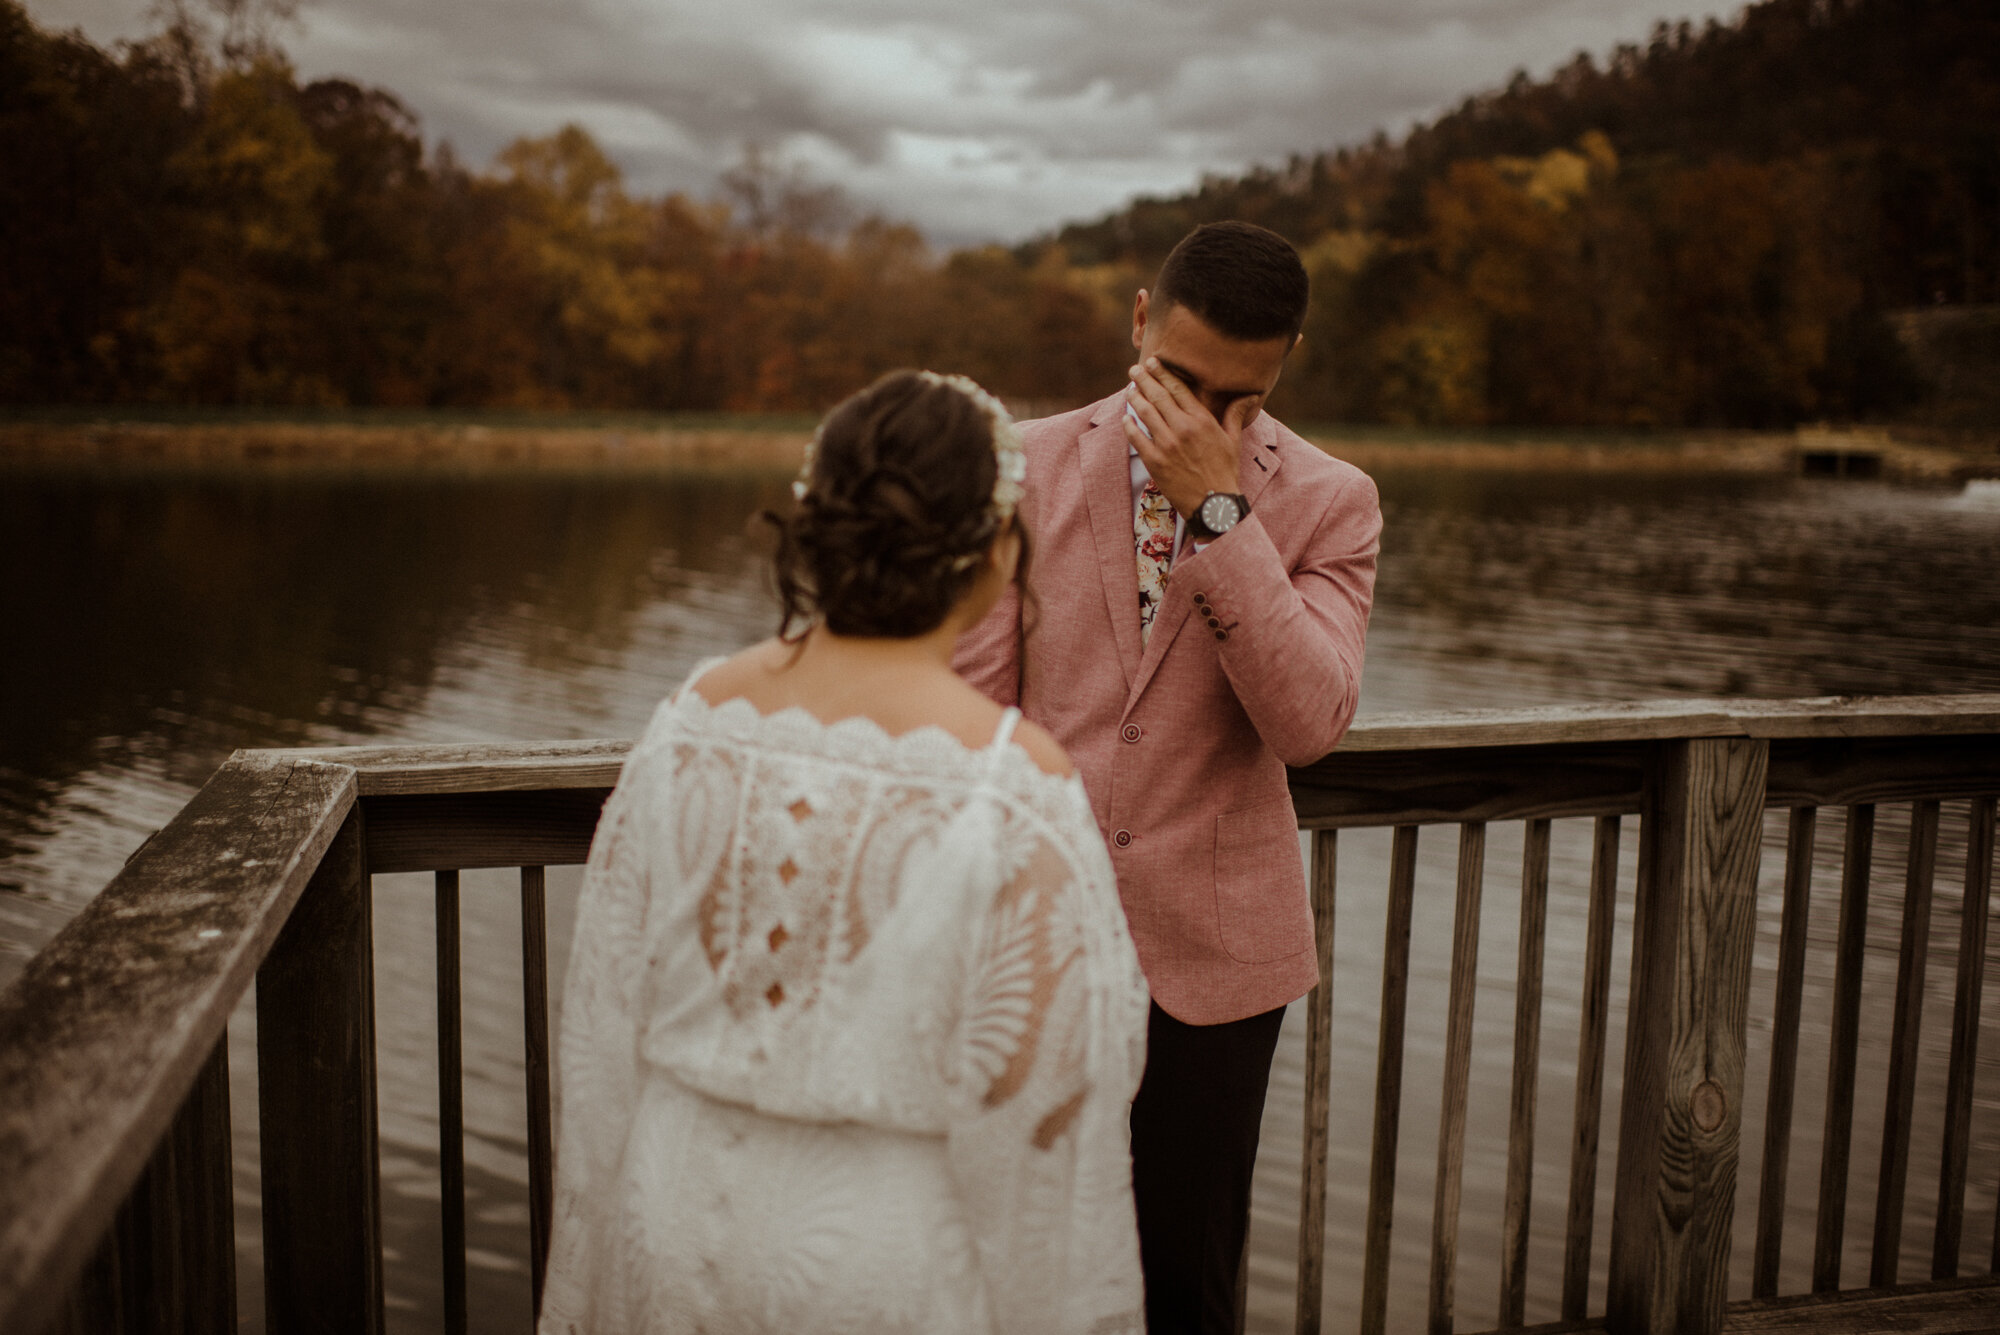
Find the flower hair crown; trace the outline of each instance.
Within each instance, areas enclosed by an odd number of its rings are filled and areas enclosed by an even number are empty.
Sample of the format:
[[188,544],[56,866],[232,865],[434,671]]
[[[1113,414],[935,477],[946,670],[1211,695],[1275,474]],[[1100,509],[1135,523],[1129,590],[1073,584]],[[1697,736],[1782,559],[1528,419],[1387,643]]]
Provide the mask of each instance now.
[[[1022,442],[1013,420],[999,400],[967,376],[961,374],[945,375],[924,369],[916,374],[928,384],[950,387],[965,396],[990,417],[997,475],[987,510],[997,523],[1011,518],[1024,494],[1027,468]],[[817,429],[806,447],[804,461],[798,478],[791,487],[795,498],[802,501],[809,490],[820,434]],[[957,557],[952,564],[955,571],[970,568],[978,559],[978,553]]]

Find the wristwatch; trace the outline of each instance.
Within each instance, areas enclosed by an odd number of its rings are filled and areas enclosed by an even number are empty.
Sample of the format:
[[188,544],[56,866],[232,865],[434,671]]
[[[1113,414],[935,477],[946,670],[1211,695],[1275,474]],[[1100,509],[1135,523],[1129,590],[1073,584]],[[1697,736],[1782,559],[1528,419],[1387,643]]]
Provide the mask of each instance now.
[[1209,492],[1189,518],[1189,526],[1197,536],[1206,540],[1219,537],[1232,529],[1249,513],[1249,503],[1245,495],[1233,493]]

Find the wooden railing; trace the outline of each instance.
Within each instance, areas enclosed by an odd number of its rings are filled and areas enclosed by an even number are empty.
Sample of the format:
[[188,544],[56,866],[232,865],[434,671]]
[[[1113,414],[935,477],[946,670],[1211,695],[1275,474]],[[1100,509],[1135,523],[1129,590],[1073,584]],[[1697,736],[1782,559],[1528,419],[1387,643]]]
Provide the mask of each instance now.
[[[1517,1327],[1525,1316],[1552,821],[1592,821],[1587,941],[1576,969],[1582,993],[1561,1288],[1561,1315],[1620,1331],[1711,1331],[1778,1294],[1816,812],[1847,808],[1813,1295],[1852,1297],[1841,1272],[1875,808],[1909,802],[1912,816],[1869,1286],[1897,1285],[1940,803],[1965,804],[1966,861],[1932,1278],[1959,1274],[2000,766],[2000,695],[1769,703],[1710,701],[1383,719],[1355,728],[1339,753],[1292,776],[1301,827],[1313,831],[1310,863],[1322,981],[1306,1004],[1306,1097],[1295,1328],[1318,1331],[1323,1306],[1338,831],[1392,829],[1359,1326],[1380,1331],[1388,1315],[1412,926],[1422,826],[1456,824],[1458,856],[1427,1299],[1429,1329],[1454,1330],[1480,911],[1489,825],[1524,822],[1504,1209],[1487,1221],[1501,1238],[1500,1325]],[[437,873],[441,1163],[447,1328],[465,1328],[465,1248],[457,970],[458,872],[469,868],[521,867],[533,1288],[539,1298],[551,1170],[543,867],[582,861],[626,744],[606,742],[524,747],[431,747],[239,752],[0,996],[0,1330],[234,1330],[236,1320],[226,1023],[255,979],[266,1328],[380,1331],[383,1317],[369,877],[402,870]],[[1639,816],[1632,955],[1605,1307],[1588,1310],[1612,985],[1612,935],[1625,816]],[[1768,808],[1790,811],[1765,1124],[1743,1125],[1760,832]],[[1739,1141],[1762,1136],[1752,1298],[1726,1307]]]

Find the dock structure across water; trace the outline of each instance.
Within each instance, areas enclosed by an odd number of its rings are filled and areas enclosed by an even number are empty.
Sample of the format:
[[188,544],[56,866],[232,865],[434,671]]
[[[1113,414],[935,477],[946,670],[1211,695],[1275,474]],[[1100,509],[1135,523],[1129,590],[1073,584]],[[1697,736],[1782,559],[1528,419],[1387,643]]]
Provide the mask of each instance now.
[[[1453,1333],[1460,1273],[1468,1093],[1487,833],[1496,822],[1523,823],[1504,1210],[1468,1225],[1500,1234],[1500,1328],[1524,1328],[1552,821],[1582,819],[1593,831],[1587,939],[1581,959],[1552,962],[1578,976],[1584,1000],[1577,1052],[1565,1215],[1560,1322],[1528,1329],[1639,1332],[2000,1330],[2000,1249],[1967,1257],[1968,1167],[1974,1117],[1997,1114],[1974,1100],[2000,786],[2000,695],[1766,701],[1702,700],[1379,718],[1354,729],[1338,752],[1291,776],[1301,828],[1308,831],[1322,983],[1306,1002],[1306,1090],[1294,1328],[1322,1330],[1339,836],[1358,827],[1393,830],[1383,948],[1366,1223],[1357,1322],[1363,1334],[1386,1328],[1396,1227],[1428,1231],[1427,1329]],[[443,1260],[446,1327],[465,1328],[465,1222],[457,958],[461,870],[520,868],[533,1291],[539,1300],[553,1176],[544,868],[583,861],[627,742],[239,751],[0,997],[0,1331],[234,1331],[237,1321],[226,1024],[255,981],[266,1329],[380,1331],[384,1322],[370,877],[428,871],[436,877]],[[1443,1070],[1406,1069],[1409,951],[1419,841],[1455,830],[1457,864]],[[1902,1265],[1926,970],[1955,971],[1942,1141],[1928,1274]],[[1814,905],[1838,920],[1821,1161],[1791,1163],[1808,916]],[[1758,873],[1767,811],[1787,826],[1776,987],[1760,1125],[1745,1116]],[[1857,1089],[1862,977],[1870,898],[1900,893],[1900,931],[1886,1088]],[[1427,1218],[1394,1217],[1405,1075],[1442,1084],[1434,1199]],[[1612,934],[1623,901],[1634,927],[1611,1211],[1596,1211],[1612,1006]],[[1908,857],[1897,887],[1871,881],[1877,809],[1907,807]],[[1843,1272],[1847,1194],[1859,1180],[1875,1199],[1868,1274]],[[1815,826],[1826,808],[1842,809],[1843,871],[1836,886],[1812,883]],[[1926,959],[1938,881],[1963,894],[1955,957]],[[1793,1166],[1819,1179],[1813,1236],[1786,1236],[1784,1203]],[[1851,1155],[1857,1097],[1885,1103],[1879,1165]],[[1728,1302],[1732,1240],[1755,1235],[1749,1298]],[[1739,1147],[1761,1143],[1755,1213],[1737,1211]],[[1779,1292],[1784,1248],[1813,1255],[1809,1292]],[[1592,1303],[1591,1248],[1608,1231],[1610,1266],[1601,1304]],[[1637,882],[1621,885],[1619,851],[1636,821]],[[1945,828],[1965,850],[1963,866],[1939,865]]]

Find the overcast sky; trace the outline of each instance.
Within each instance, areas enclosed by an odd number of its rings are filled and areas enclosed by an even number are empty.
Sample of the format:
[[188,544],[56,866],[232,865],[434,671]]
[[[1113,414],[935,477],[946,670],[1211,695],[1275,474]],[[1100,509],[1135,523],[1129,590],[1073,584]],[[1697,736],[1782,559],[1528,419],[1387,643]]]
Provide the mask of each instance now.
[[[428,140],[448,138],[464,160],[484,166],[508,140],[580,122],[612,153],[638,191],[708,193],[750,140],[848,192],[862,207],[918,223],[937,244],[1019,239],[1069,220],[1097,217],[1137,194],[1178,192],[1209,171],[1227,172],[1404,128],[1523,68],[1542,76],[1580,48],[1601,56],[1622,40],[1642,41],[1656,18],[1731,16],[1742,7],[1695,0],[1063,0],[329,0],[308,0],[283,40],[305,78],[342,75],[394,91],[420,116]],[[43,27],[79,27],[99,43],[145,34],[148,0],[25,0]]]

